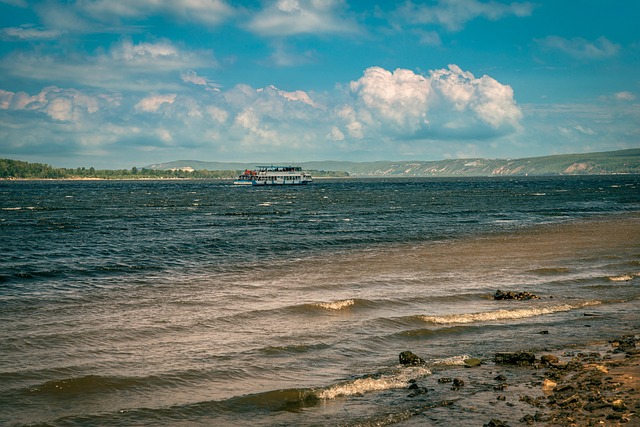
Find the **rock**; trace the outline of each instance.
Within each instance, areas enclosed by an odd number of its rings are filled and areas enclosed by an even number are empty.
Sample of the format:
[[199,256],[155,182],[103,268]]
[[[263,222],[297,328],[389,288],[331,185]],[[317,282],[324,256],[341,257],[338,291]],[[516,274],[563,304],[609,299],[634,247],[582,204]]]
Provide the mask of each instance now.
[[507,379],[507,377],[503,375],[499,375],[495,377],[494,380],[499,381],[506,381]]
[[464,360],[465,367],[469,368],[476,367],[480,366],[482,363],[481,359],[477,358],[470,358]]
[[453,381],[453,389],[457,389],[464,386],[465,384],[463,380],[459,378],[454,378]]
[[535,355],[530,352],[516,352],[512,353],[496,353],[494,357],[494,362],[497,364],[503,364],[523,366],[527,365],[531,365],[536,362]]
[[611,407],[616,411],[621,412],[625,411],[627,408],[626,404],[625,403],[622,399],[617,399],[611,403]]
[[522,300],[539,299],[539,297],[531,293],[527,292],[515,292],[509,291],[505,292],[500,290],[497,290],[494,295],[494,300]]
[[557,388],[557,383],[554,381],[549,379],[545,379],[542,384],[543,389],[545,389],[550,390],[555,388],[556,386]]
[[425,364],[424,360],[413,353],[409,351],[404,351],[399,354],[399,363],[402,365],[416,366]]
[[509,425],[502,421],[497,419],[493,419],[488,423],[483,425],[483,427],[510,427]]
[[629,353],[633,352],[636,348],[636,341],[635,336],[623,336],[623,337],[610,341],[611,345],[615,350],[615,352],[624,352]]
[[527,424],[528,425],[532,425],[534,424],[536,420],[534,416],[529,414],[528,414],[524,416],[520,421]]
[[438,379],[438,383],[448,383],[453,382],[453,379],[448,377],[443,377]]
[[540,357],[540,362],[545,365],[553,365],[558,363],[560,361],[559,360],[556,356],[552,355],[544,355]]

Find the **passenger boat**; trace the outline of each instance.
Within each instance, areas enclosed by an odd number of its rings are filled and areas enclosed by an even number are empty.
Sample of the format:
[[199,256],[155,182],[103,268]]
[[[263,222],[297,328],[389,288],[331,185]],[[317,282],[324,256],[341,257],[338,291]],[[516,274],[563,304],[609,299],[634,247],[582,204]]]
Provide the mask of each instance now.
[[312,178],[309,173],[302,171],[302,168],[298,166],[257,166],[254,170],[246,169],[234,182],[235,185],[303,185],[312,182]]

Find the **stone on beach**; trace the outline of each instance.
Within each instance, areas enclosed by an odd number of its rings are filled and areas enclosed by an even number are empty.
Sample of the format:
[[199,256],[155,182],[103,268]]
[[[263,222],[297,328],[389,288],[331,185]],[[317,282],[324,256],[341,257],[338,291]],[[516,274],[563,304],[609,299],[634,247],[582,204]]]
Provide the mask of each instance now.
[[402,365],[416,366],[425,364],[425,361],[421,358],[410,351],[404,351],[399,354],[399,363]]
[[497,290],[493,297],[496,300],[522,300],[539,299],[539,297],[529,292],[520,292],[506,291]]
[[494,362],[497,364],[518,365],[519,366],[530,365],[534,364],[536,359],[534,353],[522,351],[523,352],[501,353],[496,353],[494,357]]

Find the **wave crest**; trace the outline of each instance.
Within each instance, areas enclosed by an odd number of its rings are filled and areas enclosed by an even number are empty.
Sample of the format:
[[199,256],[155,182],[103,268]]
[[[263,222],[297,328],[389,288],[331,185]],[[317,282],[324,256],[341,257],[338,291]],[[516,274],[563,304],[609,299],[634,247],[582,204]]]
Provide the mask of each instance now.
[[409,380],[431,375],[431,371],[427,368],[423,367],[411,367],[403,370],[395,374],[370,376],[361,378],[351,381],[334,385],[318,392],[317,395],[320,399],[334,399],[337,397],[358,395],[368,393],[366,392],[380,391],[397,388],[404,388],[409,386]]
[[533,307],[511,310],[507,310],[503,309],[495,311],[475,313],[457,314],[438,316],[418,316],[426,322],[437,324],[464,324],[500,320],[519,319],[551,314],[558,312],[563,312],[601,304],[601,301],[587,301],[576,304],[560,304],[552,306],[542,307]]
[[316,303],[312,306],[328,310],[340,310],[348,308],[356,304],[354,299],[347,299],[345,300],[339,300],[330,302]]

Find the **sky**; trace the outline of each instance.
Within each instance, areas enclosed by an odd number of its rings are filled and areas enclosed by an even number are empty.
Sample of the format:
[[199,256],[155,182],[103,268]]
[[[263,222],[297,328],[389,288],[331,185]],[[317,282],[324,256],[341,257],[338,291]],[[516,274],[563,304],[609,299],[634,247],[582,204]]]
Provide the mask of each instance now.
[[58,167],[130,168],[175,160],[258,162],[433,160],[456,158],[517,158],[557,154],[605,151],[640,147],[640,1],[634,0],[242,0],[0,0],[0,158],[46,163]]

